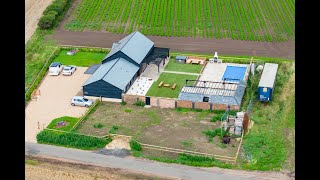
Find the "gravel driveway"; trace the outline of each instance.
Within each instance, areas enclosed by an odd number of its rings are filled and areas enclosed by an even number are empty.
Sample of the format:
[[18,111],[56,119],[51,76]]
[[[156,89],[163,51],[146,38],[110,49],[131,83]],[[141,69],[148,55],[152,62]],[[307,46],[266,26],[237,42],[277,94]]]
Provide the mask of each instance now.
[[[82,84],[92,75],[84,74],[84,71],[88,68],[82,67],[78,67],[75,73],[71,76],[64,76],[61,74],[58,76],[52,76],[46,75],[43,81],[40,86],[41,95],[38,101],[34,100],[29,103],[25,110],[25,141],[32,142],[36,142],[36,134],[49,124],[54,118],[65,116],[79,117],[85,112],[86,108],[84,107],[74,107],[70,105],[70,101],[72,97],[76,95],[81,89]],[[40,130],[38,127],[38,121],[40,126]]]

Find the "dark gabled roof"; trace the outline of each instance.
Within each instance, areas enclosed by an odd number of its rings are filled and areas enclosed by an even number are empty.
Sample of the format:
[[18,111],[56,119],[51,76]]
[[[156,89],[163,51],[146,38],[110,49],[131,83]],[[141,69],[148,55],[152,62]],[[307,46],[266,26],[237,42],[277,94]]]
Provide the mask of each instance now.
[[100,66],[94,73],[83,85],[84,86],[100,80],[102,80],[122,90],[124,90],[127,85],[135,74],[139,69],[139,67],[129,62],[122,58],[119,58],[108,61]]
[[150,50],[154,45],[154,43],[142,34],[137,31],[130,34],[118,42],[117,43],[113,43],[112,48],[111,50],[103,60],[104,60],[110,57],[120,51],[126,55],[134,61],[139,64],[141,64],[141,63],[146,56]]

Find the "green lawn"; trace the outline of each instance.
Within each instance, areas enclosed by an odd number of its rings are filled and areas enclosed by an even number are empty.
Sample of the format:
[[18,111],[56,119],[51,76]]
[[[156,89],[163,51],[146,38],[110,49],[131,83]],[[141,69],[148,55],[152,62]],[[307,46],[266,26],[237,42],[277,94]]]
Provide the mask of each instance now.
[[[170,97],[168,98],[178,98],[179,93],[182,88],[185,84],[185,80],[188,79],[196,80],[197,76],[193,75],[176,74],[170,73],[162,73],[156,82],[154,82],[149,90],[146,95],[147,96]],[[171,87],[167,87],[163,87],[163,86],[159,88],[158,85],[162,80],[164,84],[170,84],[170,86],[171,86],[175,83],[177,84],[175,90],[172,90]]]
[[176,59],[171,58],[165,69],[167,71],[176,71],[183,72],[196,73],[200,73],[201,70],[203,66],[199,65],[185,64],[178,63],[174,60]]
[[[58,118],[57,118],[53,120],[52,121],[47,127],[49,129],[56,129],[66,131],[70,131],[73,126],[79,121],[79,118],[70,117],[66,116]],[[57,123],[61,121],[67,121],[69,124],[66,126],[58,128],[56,128]]]
[[69,51],[65,50],[61,50],[59,56],[54,59],[55,62],[59,62],[63,64],[64,65],[72,65],[84,67],[87,67],[92,65],[101,63],[101,62],[106,55],[106,53],[88,52],[78,52],[74,55],[71,56],[66,54]]

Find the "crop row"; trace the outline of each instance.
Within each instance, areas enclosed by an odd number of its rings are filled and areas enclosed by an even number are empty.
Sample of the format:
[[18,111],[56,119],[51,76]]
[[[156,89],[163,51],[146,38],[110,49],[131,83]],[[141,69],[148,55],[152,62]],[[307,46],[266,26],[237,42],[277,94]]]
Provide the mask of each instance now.
[[127,34],[137,30],[147,35],[162,36],[214,38],[218,39],[227,38],[237,40],[262,41],[277,42],[293,40],[295,35],[295,0],[265,0],[263,1],[249,0],[236,1],[232,0],[132,0],[80,0],[70,16],[65,26],[66,29],[74,31],[82,31],[86,30],[97,31],[104,30],[110,32],[122,34]]

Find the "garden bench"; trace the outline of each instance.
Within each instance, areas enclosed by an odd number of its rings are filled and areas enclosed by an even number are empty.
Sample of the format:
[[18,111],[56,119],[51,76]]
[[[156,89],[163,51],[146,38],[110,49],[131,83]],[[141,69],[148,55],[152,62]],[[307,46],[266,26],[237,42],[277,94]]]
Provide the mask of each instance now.
[[174,83],[172,87],[172,89],[173,91],[176,87],[176,83]]
[[159,87],[161,87],[163,83],[163,81],[161,81],[158,86]]
[[164,84],[164,87],[170,87],[170,84]]

